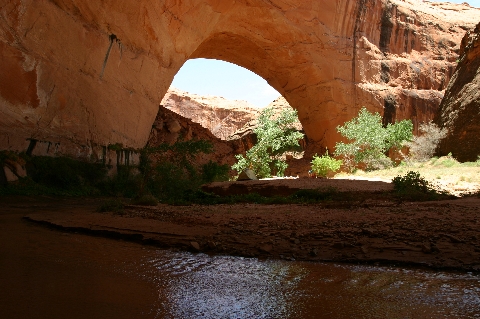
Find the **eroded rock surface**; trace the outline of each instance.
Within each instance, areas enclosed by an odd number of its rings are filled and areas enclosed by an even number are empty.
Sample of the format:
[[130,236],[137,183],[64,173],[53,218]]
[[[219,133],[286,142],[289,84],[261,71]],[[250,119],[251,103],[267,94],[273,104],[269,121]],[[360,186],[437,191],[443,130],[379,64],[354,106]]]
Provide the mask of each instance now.
[[245,101],[231,100],[216,96],[203,96],[182,91],[171,86],[161,103],[166,108],[201,125],[206,128],[218,138],[225,140],[248,122],[258,117],[259,110],[252,105]]
[[27,150],[30,139],[55,145],[53,154],[66,153],[78,156],[101,156],[100,147],[110,144],[120,143],[126,147],[140,148],[146,143],[160,103],[177,72],[186,60],[193,58],[215,58],[238,64],[262,76],[297,110],[306,134],[319,147],[332,147],[339,138],[335,127],[356,115],[362,105],[384,115],[385,122],[411,117],[415,124],[430,119],[437,109],[458,58],[459,43],[465,32],[479,22],[480,10],[464,4],[435,3],[413,0],[289,0],[188,0],[136,1],[52,0],[3,0],[0,5],[0,66],[5,72],[0,73],[0,149]]
[[463,39],[458,66],[446,91],[444,99],[441,104],[438,122],[449,130],[448,136],[442,142],[440,148],[440,154],[445,155],[451,151],[454,157],[461,161],[476,161],[480,153],[480,22],[473,31],[467,33]]
[[226,141],[219,138],[214,135],[210,131],[199,124],[194,122],[190,119],[184,117],[160,105],[155,121],[152,126],[148,142],[148,147],[156,147],[164,143],[171,145],[179,141],[200,140],[205,140],[211,142],[213,146],[213,152],[209,154],[205,154],[201,153],[195,157],[195,164],[200,165],[213,161],[221,165],[226,164],[231,167],[236,161],[235,154],[245,153],[251,146],[248,141],[240,139]]

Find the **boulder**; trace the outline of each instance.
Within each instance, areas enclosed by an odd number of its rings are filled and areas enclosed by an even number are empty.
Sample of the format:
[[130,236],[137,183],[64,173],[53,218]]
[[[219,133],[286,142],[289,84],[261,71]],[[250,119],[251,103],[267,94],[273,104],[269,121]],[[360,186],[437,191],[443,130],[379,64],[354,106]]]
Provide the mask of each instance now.
[[258,180],[258,179],[253,170],[246,168],[248,169],[243,170],[238,176],[237,181],[254,181]]
[[255,174],[253,170],[249,169],[244,169],[240,174],[237,179],[237,181],[243,181],[254,180],[258,180],[258,179]]

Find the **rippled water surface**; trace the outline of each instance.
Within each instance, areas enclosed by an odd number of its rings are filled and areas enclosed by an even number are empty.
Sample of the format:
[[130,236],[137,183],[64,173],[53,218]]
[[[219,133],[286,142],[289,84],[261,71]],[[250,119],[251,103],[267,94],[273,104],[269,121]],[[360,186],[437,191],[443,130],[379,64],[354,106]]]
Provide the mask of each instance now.
[[276,261],[261,261],[254,259],[171,252],[126,242],[75,234],[66,234],[24,222],[18,214],[0,214],[0,318],[331,318],[480,318],[480,276],[475,274],[455,273],[401,268]]

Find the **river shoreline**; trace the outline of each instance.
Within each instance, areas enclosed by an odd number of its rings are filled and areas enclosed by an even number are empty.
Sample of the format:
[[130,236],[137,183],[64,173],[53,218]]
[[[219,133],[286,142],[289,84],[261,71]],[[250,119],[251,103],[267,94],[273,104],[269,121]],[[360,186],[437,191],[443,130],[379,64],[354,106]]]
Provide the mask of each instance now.
[[450,200],[423,202],[401,202],[370,198],[361,202],[327,203],[308,205],[260,205],[256,204],[171,206],[162,204],[154,207],[127,206],[122,214],[96,212],[103,199],[27,198],[10,196],[5,198],[0,213],[12,210],[25,212],[24,220],[66,232],[75,232],[120,239],[176,250],[269,259],[309,261],[327,261],[357,263],[374,263],[394,265],[413,265],[438,269],[447,269],[480,272],[480,198],[472,197]]

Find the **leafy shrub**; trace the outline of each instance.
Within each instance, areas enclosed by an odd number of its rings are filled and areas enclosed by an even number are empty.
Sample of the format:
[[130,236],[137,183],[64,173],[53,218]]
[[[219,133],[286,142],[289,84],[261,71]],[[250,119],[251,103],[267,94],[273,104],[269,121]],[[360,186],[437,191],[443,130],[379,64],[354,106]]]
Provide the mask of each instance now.
[[397,176],[392,180],[394,187],[394,191],[401,193],[420,192],[427,193],[431,191],[430,185],[424,178],[420,176],[419,172],[409,171],[406,175],[402,176]]
[[344,162],[351,171],[360,163],[364,164],[367,170],[372,170],[386,168],[392,165],[392,161],[385,154],[391,149],[401,149],[404,143],[412,139],[413,135],[413,123],[409,120],[403,120],[394,124],[388,124],[384,128],[382,124],[382,119],[379,113],[372,114],[363,107],[358,116],[347,122],[342,126],[337,127],[338,132],[344,137],[348,139],[348,143],[338,142],[335,147],[335,155],[344,157]]
[[420,176],[419,172],[410,171],[406,175],[402,176],[398,176],[393,179],[392,182],[394,186],[394,191],[401,197],[405,197],[410,200],[437,200],[442,198],[440,197],[449,197],[446,192],[441,191],[437,191],[430,183]]
[[229,166],[225,164],[226,165],[221,165],[215,162],[211,161],[208,162],[210,163],[205,164],[201,167],[202,175],[202,182],[204,183],[208,183],[216,181],[227,181],[229,178],[228,171],[229,173]]
[[27,195],[49,195],[72,196],[83,196],[98,195],[102,192],[97,186],[106,179],[106,168],[101,164],[87,162],[66,157],[52,157],[40,156],[32,157],[21,154],[14,158],[9,154],[5,161],[15,160],[16,163],[25,164],[28,176],[15,182],[4,185],[0,188],[0,193],[6,194]]
[[[179,141],[173,145],[163,144],[157,147],[147,147],[138,151],[140,155],[140,162],[138,166],[128,165],[117,166],[117,173],[111,177],[107,177],[107,167],[101,163],[91,163],[77,160],[66,157],[26,157],[28,177],[17,182],[4,185],[0,185],[0,194],[37,195],[46,194],[50,195],[73,196],[98,195],[133,198],[139,203],[156,205],[158,198],[167,201],[188,201],[188,197],[204,183],[216,180],[228,180],[228,166],[210,162],[204,165],[200,166],[195,163],[196,154],[212,152],[214,146],[209,142],[202,140]],[[14,155],[17,161],[17,155],[4,152],[0,152],[0,161],[10,160]],[[115,150],[122,150],[120,144],[115,144],[108,147]]]
[[108,196],[112,196],[132,198],[144,193],[140,191],[142,184],[142,180],[135,168],[130,166],[117,166],[117,173],[111,177],[106,178],[98,183],[97,186],[102,194]]
[[432,122],[420,124],[419,129],[421,135],[413,137],[412,141],[406,143],[406,145],[409,149],[409,159],[413,161],[422,162],[430,160],[433,156],[437,147],[442,139],[446,137],[448,130],[445,128],[440,129],[437,125]]
[[154,167],[153,175],[149,178],[148,185],[149,190],[159,198],[168,201],[183,199],[186,195],[187,191],[192,191],[199,188],[201,182],[197,172],[194,170],[190,170],[179,165],[168,161],[164,161],[157,163]]
[[188,201],[188,197],[194,192],[197,191],[204,182],[223,178],[229,167],[210,162],[200,167],[195,162],[195,157],[200,153],[211,153],[213,150],[213,146],[210,142],[202,140],[178,141],[174,145],[162,144],[157,147],[147,147],[141,151],[140,162],[139,169],[142,181],[139,190],[139,195],[152,194],[156,197],[166,202],[174,203]]
[[342,163],[342,160],[338,160],[329,156],[328,153],[328,149],[325,154],[320,157],[317,156],[317,154],[314,156],[312,162],[311,161],[312,166],[312,170],[317,176],[326,177],[329,172],[334,172],[338,171],[341,167]]
[[296,151],[300,150],[299,140],[303,138],[304,134],[300,133],[294,126],[298,121],[297,111],[290,108],[284,110],[276,117],[274,108],[265,108],[261,113],[258,119],[258,125],[254,130],[257,136],[257,142],[251,149],[246,152],[245,156],[241,155],[236,155],[237,163],[231,167],[239,173],[248,168],[253,170],[257,176],[261,178],[270,177],[272,173],[282,177],[287,166],[286,162],[282,159],[282,155],[288,151]]

